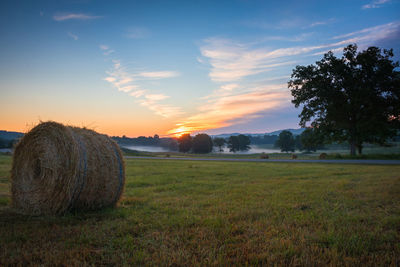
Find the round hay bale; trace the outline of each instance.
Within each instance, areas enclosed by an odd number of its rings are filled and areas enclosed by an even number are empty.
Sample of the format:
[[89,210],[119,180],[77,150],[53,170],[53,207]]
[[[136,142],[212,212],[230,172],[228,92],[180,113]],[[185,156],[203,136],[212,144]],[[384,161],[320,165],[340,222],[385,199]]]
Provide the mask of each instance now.
[[16,146],[13,156],[11,176],[12,206],[23,213],[32,215],[47,214],[61,214],[69,210],[92,210],[116,205],[122,194],[125,182],[125,171],[123,157],[118,145],[106,135],[99,134],[92,130],[67,126],[54,122],[45,122],[36,126],[22,138]]
[[319,159],[326,159],[327,158],[327,154],[326,153],[322,153],[319,155]]

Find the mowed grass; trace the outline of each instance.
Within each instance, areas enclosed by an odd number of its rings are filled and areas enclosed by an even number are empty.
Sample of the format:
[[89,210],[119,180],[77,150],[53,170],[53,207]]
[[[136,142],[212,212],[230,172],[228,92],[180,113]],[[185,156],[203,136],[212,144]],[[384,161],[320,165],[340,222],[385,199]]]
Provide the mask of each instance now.
[[294,265],[317,266],[323,265],[350,266],[364,265],[377,266],[400,266],[400,166],[346,165],[299,163],[264,163],[169,161],[145,159],[141,160],[126,160],[127,181],[124,195],[118,208],[59,216],[32,217],[19,215],[10,208],[9,181],[10,157],[0,156],[0,266],[11,265],[151,265],[163,266],[214,265]]

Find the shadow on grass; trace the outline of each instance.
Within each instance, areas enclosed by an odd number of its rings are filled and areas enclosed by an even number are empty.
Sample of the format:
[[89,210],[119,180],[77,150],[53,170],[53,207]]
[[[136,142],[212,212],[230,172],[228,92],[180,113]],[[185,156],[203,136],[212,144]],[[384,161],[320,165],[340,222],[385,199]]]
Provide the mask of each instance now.
[[124,207],[110,208],[106,208],[98,210],[88,210],[84,211],[80,210],[72,210],[66,213],[59,215],[27,215],[19,212],[11,207],[2,207],[0,210],[0,224],[16,224],[25,223],[29,222],[42,223],[69,225],[73,226],[74,225],[79,224],[85,221],[98,221],[112,220],[124,218],[128,217],[129,209]]

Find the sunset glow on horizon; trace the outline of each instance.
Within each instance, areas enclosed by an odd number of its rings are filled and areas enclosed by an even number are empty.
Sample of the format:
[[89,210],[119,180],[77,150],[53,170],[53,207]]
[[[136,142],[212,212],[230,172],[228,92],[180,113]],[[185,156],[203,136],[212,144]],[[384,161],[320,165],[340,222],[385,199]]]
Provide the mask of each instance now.
[[341,56],[342,48],[355,42],[361,50],[373,45],[385,48],[394,48],[395,59],[400,60],[400,1],[373,2],[368,0],[360,1],[295,1],[275,3],[236,0],[232,1],[130,1],[114,3],[107,1],[33,1],[2,1],[0,5],[1,35],[0,91],[0,130],[25,132],[41,121],[51,120],[74,126],[85,127],[113,136],[179,136],[185,133],[204,133],[213,134],[237,132],[246,133],[261,133],[287,128],[298,128],[298,110],[293,107],[287,84],[294,66],[312,64],[329,50]]

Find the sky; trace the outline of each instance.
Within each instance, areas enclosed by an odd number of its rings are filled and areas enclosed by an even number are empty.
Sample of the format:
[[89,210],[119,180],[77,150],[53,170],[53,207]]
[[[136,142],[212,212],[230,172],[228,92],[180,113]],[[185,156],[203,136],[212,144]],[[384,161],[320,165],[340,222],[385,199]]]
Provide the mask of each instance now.
[[400,0],[275,1],[242,0],[222,1],[107,1],[74,0],[66,1],[35,1],[3,0],[0,4],[0,130],[25,132],[41,121],[51,120],[74,126],[85,127],[114,136],[172,136],[184,133],[263,133],[286,128],[298,128],[300,109],[295,109],[287,83],[295,66],[313,64],[329,50],[340,56],[344,46],[355,42],[361,51],[370,46],[394,49],[395,59],[400,60]]

